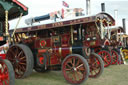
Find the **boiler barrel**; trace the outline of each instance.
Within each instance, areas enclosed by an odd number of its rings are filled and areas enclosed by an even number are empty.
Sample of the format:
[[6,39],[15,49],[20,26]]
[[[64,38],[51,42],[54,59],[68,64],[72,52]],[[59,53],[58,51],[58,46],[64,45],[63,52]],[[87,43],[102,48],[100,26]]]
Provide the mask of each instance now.
[[50,15],[48,14],[45,15],[37,17],[34,18],[34,21],[37,22],[50,19]]

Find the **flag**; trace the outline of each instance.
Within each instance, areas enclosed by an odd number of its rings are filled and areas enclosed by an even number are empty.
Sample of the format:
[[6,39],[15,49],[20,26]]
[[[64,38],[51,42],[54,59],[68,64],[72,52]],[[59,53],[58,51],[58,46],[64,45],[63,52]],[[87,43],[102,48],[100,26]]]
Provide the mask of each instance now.
[[63,6],[67,7],[68,9],[69,7],[69,5],[64,1],[62,1]]

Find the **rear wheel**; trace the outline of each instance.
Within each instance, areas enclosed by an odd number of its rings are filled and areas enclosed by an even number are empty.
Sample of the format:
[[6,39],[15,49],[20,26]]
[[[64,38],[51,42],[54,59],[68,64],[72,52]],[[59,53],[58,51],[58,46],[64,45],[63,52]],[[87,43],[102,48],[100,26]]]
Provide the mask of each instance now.
[[76,54],[72,54],[68,56],[64,59],[64,60],[62,64],[62,72],[64,76],[64,77],[69,83],[74,84],[79,84],[83,82],[88,79],[89,73],[89,67],[87,61],[84,59],[85,58],[80,55]]
[[14,85],[15,83],[15,77],[13,68],[11,64],[8,60],[4,60],[0,59],[0,85]]
[[104,62],[104,67],[109,67],[107,66],[111,65],[112,61],[112,58],[109,52],[110,51],[104,50],[102,50],[98,52],[98,55],[100,55]]
[[104,65],[103,61],[101,57],[95,53],[91,53],[89,59],[87,59],[87,60],[89,64],[90,69],[90,73],[89,77],[93,78],[97,78],[98,77],[102,74],[104,69]]
[[6,58],[11,61],[12,64],[14,69],[16,79],[17,78],[23,78],[28,76],[32,73],[33,69],[34,62],[33,57],[33,55],[30,49],[26,45],[20,44],[16,44],[12,46],[8,49],[7,53]]

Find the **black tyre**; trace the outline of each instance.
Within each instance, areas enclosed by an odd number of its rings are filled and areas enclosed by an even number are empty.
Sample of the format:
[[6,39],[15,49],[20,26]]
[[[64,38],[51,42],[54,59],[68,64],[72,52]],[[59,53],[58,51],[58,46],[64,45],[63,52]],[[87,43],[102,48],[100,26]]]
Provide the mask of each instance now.
[[8,49],[6,57],[12,64],[15,72],[15,77],[18,78],[24,78],[28,76],[32,73],[34,65],[34,62],[33,55],[29,47],[25,45],[21,44],[16,44],[12,46]]
[[77,85],[82,83],[86,80],[88,79],[89,73],[89,66],[85,58],[80,55],[76,54],[70,54],[72,55],[68,55],[63,61],[62,66],[62,71],[63,75],[67,82],[68,82],[72,84],[77,84]]

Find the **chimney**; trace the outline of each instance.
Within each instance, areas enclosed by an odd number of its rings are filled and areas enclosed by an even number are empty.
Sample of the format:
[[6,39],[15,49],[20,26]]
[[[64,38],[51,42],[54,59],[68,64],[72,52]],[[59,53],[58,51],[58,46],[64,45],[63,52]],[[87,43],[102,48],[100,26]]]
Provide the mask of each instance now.
[[114,10],[114,14],[115,20],[115,25],[118,25],[117,20],[118,22],[118,10]]
[[105,3],[101,3],[101,11],[104,12],[105,12]]
[[86,14],[89,15],[91,14],[90,4],[90,0],[86,0]]
[[125,34],[126,32],[126,25],[125,18],[123,18],[122,21],[124,32]]

